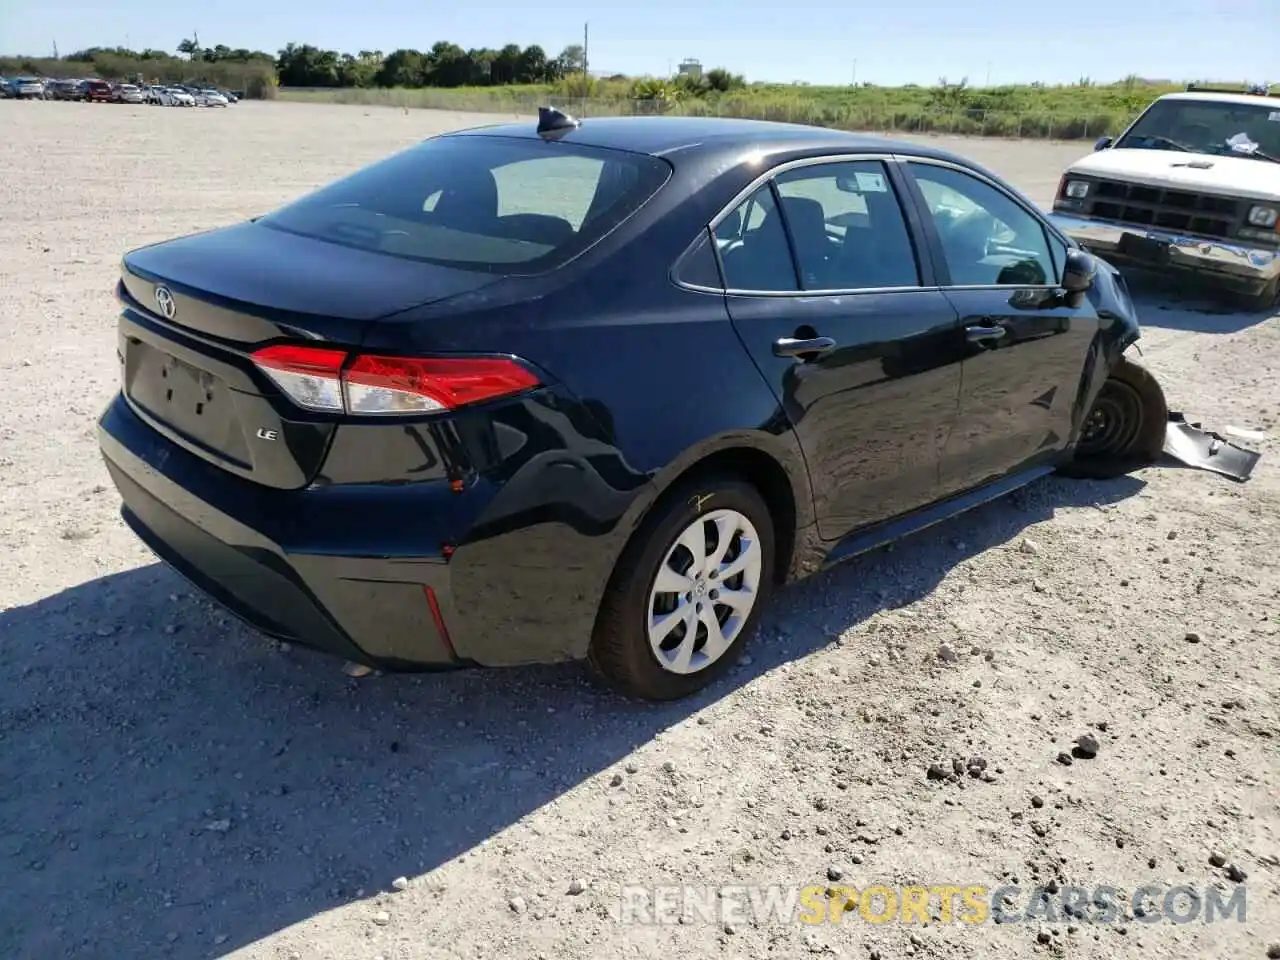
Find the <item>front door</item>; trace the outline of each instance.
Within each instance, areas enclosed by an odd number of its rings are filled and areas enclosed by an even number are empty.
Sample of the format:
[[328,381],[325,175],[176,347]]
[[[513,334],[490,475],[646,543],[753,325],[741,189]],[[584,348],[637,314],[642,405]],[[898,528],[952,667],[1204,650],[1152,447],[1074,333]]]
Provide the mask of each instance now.
[[1099,319],[1087,298],[1074,302],[1058,286],[1067,248],[1019,200],[990,182],[942,163],[917,160],[906,163],[927,228],[931,227],[943,290],[958,312],[965,341],[962,393],[957,427],[942,453],[942,485],[948,494],[975,488],[998,478],[1053,463],[1061,457],[1071,434],[1073,409],[1082,382],[1089,350],[1099,327]]
[[783,172],[747,199],[717,230],[730,313],[736,329],[797,433],[809,468],[820,535],[834,541],[860,527],[913,510],[939,497],[939,458],[956,420],[963,350],[954,307],[940,290],[923,288],[921,268],[895,188],[883,162],[875,159],[804,165]]

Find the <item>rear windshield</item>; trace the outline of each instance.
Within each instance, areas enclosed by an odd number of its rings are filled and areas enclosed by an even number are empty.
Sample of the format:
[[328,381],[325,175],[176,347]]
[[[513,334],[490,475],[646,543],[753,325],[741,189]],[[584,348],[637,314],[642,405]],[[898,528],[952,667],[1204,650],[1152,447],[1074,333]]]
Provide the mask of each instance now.
[[433,138],[377,163],[259,219],[261,225],[354,248],[465,269],[504,274],[527,274],[555,268],[581,253],[638,209],[667,181],[671,167],[656,157],[544,140],[464,135]]

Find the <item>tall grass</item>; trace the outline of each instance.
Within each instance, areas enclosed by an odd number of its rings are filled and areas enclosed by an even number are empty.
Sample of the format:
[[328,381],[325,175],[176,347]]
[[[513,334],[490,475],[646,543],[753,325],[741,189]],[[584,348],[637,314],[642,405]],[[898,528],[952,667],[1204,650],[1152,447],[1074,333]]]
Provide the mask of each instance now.
[[1031,85],[979,88],[943,82],[934,87],[881,87],[871,86],[831,87],[756,84],[732,91],[660,100],[635,98],[632,82],[572,79],[561,84],[443,89],[281,89],[283,100],[527,115],[549,102],[582,116],[661,114],[750,118],[804,123],[849,130],[1065,139],[1090,139],[1119,132],[1156,96],[1182,87],[1168,83],[1148,83],[1131,78],[1118,84],[1096,85],[1088,81],[1062,86]]

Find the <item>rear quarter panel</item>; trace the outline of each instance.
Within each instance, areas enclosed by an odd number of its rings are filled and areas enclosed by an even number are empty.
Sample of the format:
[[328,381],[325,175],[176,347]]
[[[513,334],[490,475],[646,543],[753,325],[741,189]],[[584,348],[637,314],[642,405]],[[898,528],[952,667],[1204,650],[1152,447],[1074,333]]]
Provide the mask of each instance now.
[[[669,277],[673,263],[718,208],[717,197],[692,196],[677,182],[659,204],[656,200],[570,266],[549,276],[506,281],[370,325],[362,348],[371,351],[512,353],[533,363],[552,381],[566,418],[553,445],[566,455],[521,457],[518,471],[503,476],[467,543],[459,547],[451,563],[457,605],[502,596],[468,626],[468,646],[478,643],[477,660],[492,663],[520,662],[520,649],[480,638],[556,632],[559,658],[585,655],[601,597],[621,552],[658,497],[683,474],[713,453],[747,447],[770,455],[790,478],[799,528],[811,524],[812,504],[804,461],[788,421],[733,330],[721,295],[681,289]],[[506,587],[517,582],[522,596],[559,597],[560,606],[519,604]],[[584,497],[594,505],[589,524],[581,514]],[[518,565],[519,575],[504,582],[503,570]]]

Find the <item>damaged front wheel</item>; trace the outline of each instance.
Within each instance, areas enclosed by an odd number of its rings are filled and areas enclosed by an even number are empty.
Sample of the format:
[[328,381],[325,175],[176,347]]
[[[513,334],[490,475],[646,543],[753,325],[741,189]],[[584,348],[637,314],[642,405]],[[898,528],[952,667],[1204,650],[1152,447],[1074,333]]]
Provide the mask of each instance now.
[[1097,479],[1115,477],[1156,462],[1162,455],[1168,420],[1168,408],[1162,389],[1149,370],[1122,357],[1109,375],[1087,416],[1071,461],[1059,470],[1066,476]]

